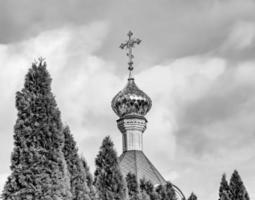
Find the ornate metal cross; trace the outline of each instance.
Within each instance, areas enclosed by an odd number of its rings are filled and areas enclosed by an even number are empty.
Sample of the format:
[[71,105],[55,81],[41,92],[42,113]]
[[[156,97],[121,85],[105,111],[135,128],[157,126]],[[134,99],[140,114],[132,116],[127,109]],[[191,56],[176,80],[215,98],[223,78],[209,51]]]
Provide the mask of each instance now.
[[128,50],[127,56],[129,57],[129,63],[128,61],[129,68],[128,66],[129,72],[129,78],[132,78],[133,62],[134,55],[132,53],[132,48],[136,47],[134,46],[135,44],[139,45],[141,41],[140,39],[136,38],[132,38],[133,34],[130,30],[127,35],[128,35],[129,39],[124,43],[123,42],[120,46],[121,49],[127,48],[125,49],[129,49]]

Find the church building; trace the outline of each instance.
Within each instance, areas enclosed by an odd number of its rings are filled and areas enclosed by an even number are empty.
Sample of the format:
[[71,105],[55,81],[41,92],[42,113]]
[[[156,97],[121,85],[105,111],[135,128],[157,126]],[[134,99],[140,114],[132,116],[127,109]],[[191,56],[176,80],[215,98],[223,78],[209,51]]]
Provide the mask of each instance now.
[[[125,176],[130,172],[136,175],[138,180],[144,178],[151,181],[155,186],[160,184],[164,184],[167,182],[157,169],[150,161],[143,151],[143,134],[146,129],[147,121],[145,116],[150,110],[152,106],[152,101],[146,93],[139,89],[135,82],[135,80],[132,73],[133,69],[133,57],[132,50],[134,46],[140,44],[141,40],[136,38],[132,38],[133,34],[130,30],[128,36],[128,40],[119,47],[129,50],[127,54],[129,58],[128,66],[129,72],[129,77],[127,81],[127,85],[113,98],[111,105],[113,110],[119,118],[117,121],[117,125],[122,135],[122,140],[123,152],[119,158],[119,162],[122,173]],[[175,190],[178,199],[185,199],[184,195],[179,188],[172,183]]]

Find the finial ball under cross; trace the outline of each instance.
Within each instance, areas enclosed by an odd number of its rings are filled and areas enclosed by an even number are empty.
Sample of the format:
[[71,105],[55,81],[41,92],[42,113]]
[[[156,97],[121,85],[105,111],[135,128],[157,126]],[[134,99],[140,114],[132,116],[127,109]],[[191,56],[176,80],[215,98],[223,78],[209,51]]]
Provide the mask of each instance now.
[[127,35],[128,35],[129,39],[124,43],[123,42],[120,46],[121,49],[127,48],[125,49],[129,49],[128,50],[127,56],[129,57],[129,61],[128,63],[129,67],[128,68],[130,72],[129,73],[129,78],[132,78],[133,62],[134,55],[132,53],[132,48],[136,47],[134,46],[135,44],[139,45],[141,42],[141,40],[137,38],[132,38],[133,34],[130,30]]

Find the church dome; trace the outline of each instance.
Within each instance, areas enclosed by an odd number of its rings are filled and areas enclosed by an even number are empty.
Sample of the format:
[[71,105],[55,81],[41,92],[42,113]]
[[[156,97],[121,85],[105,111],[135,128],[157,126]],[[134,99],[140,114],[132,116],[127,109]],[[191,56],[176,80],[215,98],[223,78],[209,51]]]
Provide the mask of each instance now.
[[144,116],[148,113],[151,108],[152,104],[150,97],[137,87],[133,78],[129,78],[127,84],[124,89],[117,93],[117,95],[113,98],[112,103],[112,108],[115,113],[121,118],[128,115],[135,115]]

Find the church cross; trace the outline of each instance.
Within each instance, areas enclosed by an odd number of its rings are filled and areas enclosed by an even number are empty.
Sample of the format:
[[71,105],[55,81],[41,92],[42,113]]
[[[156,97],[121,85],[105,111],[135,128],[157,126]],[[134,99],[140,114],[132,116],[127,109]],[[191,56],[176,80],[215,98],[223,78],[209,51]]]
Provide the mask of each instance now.
[[134,46],[135,44],[139,45],[141,41],[140,39],[136,38],[132,38],[133,34],[130,30],[127,35],[129,39],[124,43],[123,42],[120,46],[121,49],[127,48],[125,49],[129,49],[128,50],[127,56],[129,57],[129,63],[128,61],[129,68],[128,66],[129,72],[129,78],[132,78],[133,62],[134,55],[132,53],[132,48],[136,47]]

